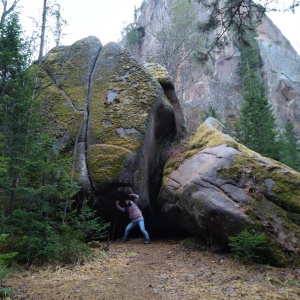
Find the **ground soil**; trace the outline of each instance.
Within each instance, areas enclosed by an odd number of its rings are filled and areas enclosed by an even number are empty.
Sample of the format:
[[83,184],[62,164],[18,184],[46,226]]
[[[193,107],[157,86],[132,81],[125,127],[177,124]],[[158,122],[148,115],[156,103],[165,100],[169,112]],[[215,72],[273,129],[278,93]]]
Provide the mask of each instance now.
[[116,242],[108,244],[108,251],[103,251],[103,243],[100,249],[95,248],[96,258],[91,261],[68,266],[35,268],[10,274],[6,282],[6,286],[11,287],[16,291],[11,299],[42,300],[62,300],[66,299],[97,300],[136,300],[147,299],[156,300],[170,299],[174,300],[197,299],[269,299],[300,299],[300,269],[292,268],[277,268],[269,266],[256,264],[245,264],[236,260],[228,254],[215,254],[197,247],[192,243],[184,241],[164,240],[153,241],[148,245],[143,244],[141,239],[134,239],[126,243],[122,244]]

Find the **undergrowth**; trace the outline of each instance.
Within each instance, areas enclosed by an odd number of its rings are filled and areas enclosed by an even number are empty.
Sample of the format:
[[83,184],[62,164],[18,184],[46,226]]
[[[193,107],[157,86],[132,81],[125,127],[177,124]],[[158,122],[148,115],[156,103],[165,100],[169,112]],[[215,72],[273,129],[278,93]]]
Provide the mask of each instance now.
[[244,230],[238,235],[229,237],[229,242],[230,240],[229,246],[235,257],[236,258],[245,262],[252,262],[264,263],[268,262],[268,246],[266,237],[264,233],[256,233],[252,231],[248,230]]

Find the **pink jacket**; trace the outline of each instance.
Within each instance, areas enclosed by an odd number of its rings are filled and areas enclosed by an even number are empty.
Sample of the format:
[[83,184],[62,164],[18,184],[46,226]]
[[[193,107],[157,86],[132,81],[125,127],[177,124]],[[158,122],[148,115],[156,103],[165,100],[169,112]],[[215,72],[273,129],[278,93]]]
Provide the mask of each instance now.
[[134,201],[130,201],[131,203],[131,205],[125,209],[125,208],[118,205],[118,203],[116,203],[117,209],[124,212],[127,211],[129,215],[130,220],[136,222],[142,220],[144,220],[142,213],[137,204],[139,201],[139,196],[135,194],[133,194],[134,198]]

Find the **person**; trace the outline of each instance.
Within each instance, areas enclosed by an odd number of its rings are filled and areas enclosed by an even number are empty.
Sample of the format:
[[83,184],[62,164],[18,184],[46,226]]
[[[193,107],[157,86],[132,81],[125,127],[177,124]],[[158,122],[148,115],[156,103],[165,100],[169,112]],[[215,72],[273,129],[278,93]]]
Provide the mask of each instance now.
[[131,221],[127,226],[125,229],[124,233],[123,238],[120,242],[126,242],[127,240],[128,235],[131,229],[138,225],[145,238],[145,239],[144,243],[149,245],[150,241],[149,235],[145,228],[144,221],[144,219],[141,211],[138,206],[139,198],[140,197],[136,194],[128,194],[128,196],[133,197],[133,201],[129,200],[125,200],[125,202],[124,207],[120,206],[120,201],[118,200],[116,201],[116,205],[117,209],[123,212],[127,212]]

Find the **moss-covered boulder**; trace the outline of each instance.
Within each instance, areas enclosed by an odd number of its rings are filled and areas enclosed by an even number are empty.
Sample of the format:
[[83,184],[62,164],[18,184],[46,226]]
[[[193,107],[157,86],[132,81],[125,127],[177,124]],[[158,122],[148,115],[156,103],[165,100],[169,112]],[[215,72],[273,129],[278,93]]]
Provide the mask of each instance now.
[[142,208],[148,207],[151,211],[151,199],[156,197],[159,190],[165,154],[170,143],[177,133],[174,110],[171,103],[167,100],[162,87],[153,74],[131,57],[132,56],[116,43],[112,43],[102,46],[100,41],[94,37],[89,37],[66,47],[58,47],[51,50],[43,59],[38,69],[40,82],[37,88],[37,100],[44,104],[44,111],[49,117],[53,135],[57,141],[56,145],[63,154],[73,159],[73,178],[77,181],[89,198],[92,194],[94,199],[108,215],[115,215],[115,201],[121,197],[122,191],[140,193]]
[[224,133],[222,125],[215,119],[209,118],[199,127],[197,131],[187,142],[183,151],[175,151],[173,155],[165,165],[163,182],[157,202],[163,214],[196,236],[206,238],[210,243],[226,248],[228,244],[228,238],[239,234],[245,229],[250,228],[256,232],[264,232],[269,243],[270,259],[275,263],[282,265],[292,261],[299,263],[300,245],[300,174],[292,169],[273,160],[261,156],[238,143],[232,138]]

